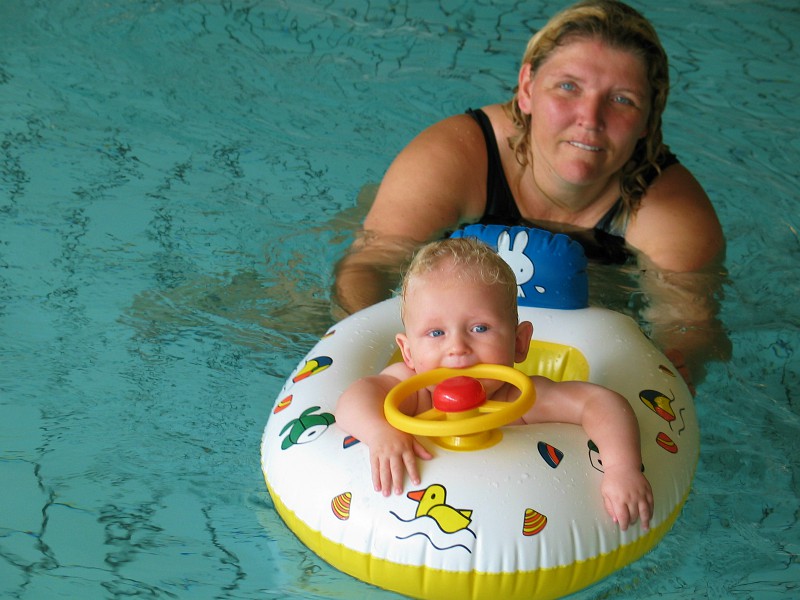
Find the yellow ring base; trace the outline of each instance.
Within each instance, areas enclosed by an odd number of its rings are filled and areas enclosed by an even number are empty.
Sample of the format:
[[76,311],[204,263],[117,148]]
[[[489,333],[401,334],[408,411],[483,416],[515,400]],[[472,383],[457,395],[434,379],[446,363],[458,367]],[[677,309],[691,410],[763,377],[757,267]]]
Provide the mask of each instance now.
[[275,493],[267,480],[267,486],[277,511],[287,525],[304,544],[332,566],[356,578],[382,588],[413,597],[428,600],[457,598],[478,600],[485,598],[511,600],[545,600],[559,598],[589,586],[644,555],[668,532],[679,515],[688,496],[688,491],[665,521],[633,542],[610,552],[565,566],[507,573],[461,572],[436,570],[429,567],[398,564],[357,551],[323,537],[319,531],[314,530],[287,508]]

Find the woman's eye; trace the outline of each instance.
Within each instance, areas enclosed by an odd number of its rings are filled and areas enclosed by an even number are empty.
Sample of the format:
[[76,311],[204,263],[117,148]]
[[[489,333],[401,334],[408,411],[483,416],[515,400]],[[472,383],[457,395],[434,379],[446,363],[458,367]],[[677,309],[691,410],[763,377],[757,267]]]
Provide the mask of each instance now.
[[576,88],[575,84],[571,82],[563,82],[559,84],[560,88],[566,91],[574,91]]
[[634,106],[635,104],[632,99],[629,98],[625,96],[617,95],[618,96],[613,96],[612,100],[616,103],[627,105]]

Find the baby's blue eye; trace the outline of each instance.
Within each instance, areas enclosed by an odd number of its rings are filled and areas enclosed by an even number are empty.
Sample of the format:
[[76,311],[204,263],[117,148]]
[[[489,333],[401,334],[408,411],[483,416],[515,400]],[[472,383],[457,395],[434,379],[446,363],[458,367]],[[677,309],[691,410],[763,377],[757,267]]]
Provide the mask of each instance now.
[[439,329],[436,330],[432,330],[427,334],[431,337],[439,337],[445,334],[444,333],[443,331]]
[[481,333],[485,332],[489,329],[487,325],[477,325],[473,327],[473,331],[477,333]]

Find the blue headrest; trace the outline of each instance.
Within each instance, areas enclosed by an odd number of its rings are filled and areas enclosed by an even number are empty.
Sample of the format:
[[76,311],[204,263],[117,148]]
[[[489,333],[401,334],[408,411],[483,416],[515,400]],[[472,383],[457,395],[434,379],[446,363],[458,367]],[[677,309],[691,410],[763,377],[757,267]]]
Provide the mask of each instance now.
[[572,309],[588,307],[588,292],[587,261],[581,245],[564,234],[554,234],[547,231],[530,227],[474,224],[465,227],[453,233],[451,237],[475,237],[491,247],[514,269],[517,280],[519,305],[547,308]]

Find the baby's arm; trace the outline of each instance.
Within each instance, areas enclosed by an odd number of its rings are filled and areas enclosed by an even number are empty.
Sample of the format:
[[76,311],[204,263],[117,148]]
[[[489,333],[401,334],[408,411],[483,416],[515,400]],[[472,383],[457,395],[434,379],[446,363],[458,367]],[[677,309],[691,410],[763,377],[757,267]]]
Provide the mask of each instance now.
[[537,400],[532,409],[522,418],[527,422],[567,422],[580,424],[599,449],[604,471],[601,491],[606,509],[622,530],[626,530],[629,524],[641,519],[643,528],[648,529],[653,510],[653,497],[650,485],[641,471],[641,454],[638,423],[632,408],[622,396],[601,386],[583,382],[568,382],[556,383],[541,377],[535,377]]
[[[347,389],[339,399],[335,414],[337,425],[367,445],[369,449],[373,484],[375,489],[387,497],[393,489],[396,494],[402,494],[404,475],[406,470],[413,485],[418,485],[420,481],[416,463],[416,456],[425,460],[433,457],[413,436],[392,427],[386,420],[383,409],[386,394],[401,380],[385,373],[376,376],[368,377],[358,380]],[[416,399],[414,395],[400,407],[403,412],[414,413],[416,408]]]

